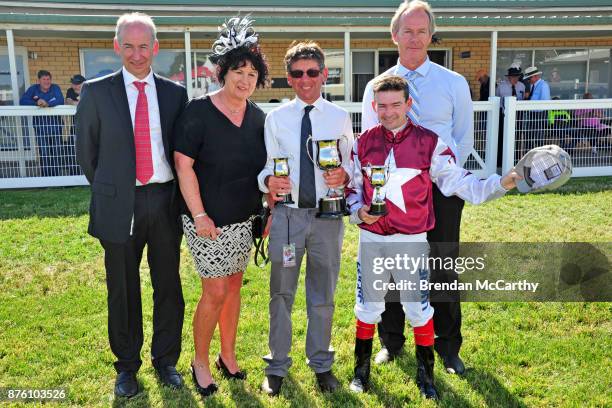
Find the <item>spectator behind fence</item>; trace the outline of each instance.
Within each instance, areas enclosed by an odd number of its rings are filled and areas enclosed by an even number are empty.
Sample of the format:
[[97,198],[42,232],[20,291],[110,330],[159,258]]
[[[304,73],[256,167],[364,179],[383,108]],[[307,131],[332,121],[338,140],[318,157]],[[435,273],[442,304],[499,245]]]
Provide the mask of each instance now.
[[496,96],[503,98],[503,97],[514,96],[519,100],[525,99],[525,85],[519,81],[523,73],[519,65],[514,64],[509,67],[506,75],[506,79],[499,83],[496,89]]
[[[63,141],[64,167],[67,175],[80,175],[80,168],[76,162],[75,151],[75,146],[73,117],[67,117],[66,120],[67,134]],[[78,104],[80,96],[80,92],[82,84],[86,79],[81,74],[76,74],[70,79],[71,85],[66,91],[65,104],[75,106]]]
[[531,88],[529,95],[529,100],[551,100],[550,88],[547,82],[542,79],[542,73],[535,65],[526,69],[524,73],[524,79],[529,81]]
[[[524,140],[521,144],[521,150],[528,150],[532,148],[546,144],[546,141],[549,137],[549,130],[547,112],[544,110],[531,110],[524,113],[522,121],[525,132]],[[542,72],[535,66],[527,68],[524,72],[524,79],[528,81],[530,85],[529,100],[551,100],[550,88],[547,82],[542,79]]]
[[[61,116],[51,115],[45,116],[33,116],[32,123],[35,131],[38,150],[40,170],[40,176],[47,177],[60,175],[61,160],[60,153],[62,133],[62,120]],[[58,85],[52,83],[52,76],[50,72],[46,70],[40,70],[37,75],[38,79],[38,83],[29,87],[20,99],[20,105],[37,106],[43,108],[52,107],[64,104],[64,100],[60,89]]]
[[[551,129],[551,138],[550,143],[559,145],[564,148],[567,148],[571,146],[570,126],[572,117],[569,111],[561,109],[557,109],[555,110],[549,110],[547,116],[549,129]],[[552,100],[559,100],[559,97],[555,96]]]
[[87,79],[81,75],[76,73],[70,80],[72,85],[67,90],[65,100],[66,105],[77,105],[79,101],[81,87],[82,83]]
[[505,104],[505,97],[515,96],[519,100],[525,100],[526,90],[525,85],[520,80],[523,74],[523,73],[520,67],[517,63],[513,63],[507,70],[506,79],[499,83],[496,88],[496,96],[501,97],[501,106],[499,119],[498,138],[497,166],[501,168],[502,162],[502,158],[504,134]]
[[480,83],[480,88],[479,101],[488,101],[489,95],[490,77],[485,69],[479,69],[476,74],[476,80]]
[[[574,111],[575,118],[578,120],[577,126],[581,129],[579,139],[577,143],[577,147],[581,147],[585,149],[589,149],[595,154],[597,154],[597,147],[609,147],[612,143],[612,127],[601,121],[605,114],[602,109],[586,108],[588,109],[578,109]],[[593,99],[593,96],[589,91],[583,95],[583,99]]]

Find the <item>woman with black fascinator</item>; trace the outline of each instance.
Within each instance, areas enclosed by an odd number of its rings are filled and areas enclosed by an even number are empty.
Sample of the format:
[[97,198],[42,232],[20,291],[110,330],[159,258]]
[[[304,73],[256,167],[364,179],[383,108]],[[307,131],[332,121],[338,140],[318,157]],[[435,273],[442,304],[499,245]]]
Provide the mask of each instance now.
[[265,114],[249,99],[256,88],[265,86],[268,75],[268,68],[250,18],[233,17],[219,28],[219,37],[213,46],[213,53],[209,58],[218,66],[217,73],[222,88],[213,93],[191,100],[179,121],[174,156],[180,187],[185,203],[182,219],[186,240],[202,282],[202,293],[193,318],[195,354],[192,364],[192,374],[197,391],[206,396],[218,391],[210,367],[210,343],[216,326],[219,326],[221,349],[214,363],[222,375],[228,378],[244,380],[247,375],[240,368],[236,358],[235,345],[240,309],[240,291],[252,244],[252,219],[261,210],[262,202],[256,176],[266,163],[266,151],[263,137]]

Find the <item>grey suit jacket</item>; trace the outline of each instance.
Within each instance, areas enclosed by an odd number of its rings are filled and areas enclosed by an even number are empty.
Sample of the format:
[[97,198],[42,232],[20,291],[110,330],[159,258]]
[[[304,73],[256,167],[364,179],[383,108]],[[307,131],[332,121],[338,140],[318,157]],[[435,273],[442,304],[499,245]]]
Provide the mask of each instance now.
[[[123,243],[128,240],[134,208],[136,175],[135,162],[135,150],[132,124],[122,70],[112,74],[83,84],[75,118],[77,160],[91,186],[90,220],[88,232],[99,239],[116,243]],[[187,101],[187,95],[184,88],[167,79],[154,74],[158,100],[164,150],[167,160],[174,172],[173,147],[173,133],[175,122],[182,112]],[[179,187],[175,184],[175,197],[169,210],[176,213],[178,229],[179,199]]]

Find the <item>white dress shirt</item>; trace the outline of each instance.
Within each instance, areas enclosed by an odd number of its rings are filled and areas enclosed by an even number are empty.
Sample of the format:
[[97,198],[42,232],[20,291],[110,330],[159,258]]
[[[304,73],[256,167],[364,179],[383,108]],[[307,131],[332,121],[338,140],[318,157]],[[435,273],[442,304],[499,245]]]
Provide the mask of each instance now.
[[[415,85],[418,91],[420,110],[419,119],[420,125],[435,132],[451,149],[455,155],[458,163],[463,165],[473,149],[474,139],[473,107],[468,84],[464,77],[457,73],[432,62],[428,58],[415,70],[418,74],[414,80]],[[398,60],[397,64],[368,83],[364,92],[362,107],[362,132],[378,124],[377,115],[372,106],[373,96],[373,83],[378,77],[389,75],[398,75],[404,77],[411,71],[402,66]]]
[[[301,130],[302,120],[307,104],[297,97],[291,101],[282,105],[268,113],[265,122],[265,142],[267,153],[266,167],[258,174],[259,189],[265,193],[269,192],[265,182],[266,177],[274,174],[274,158],[289,157],[290,180],[292,185],[291,195],[295,203],[288,206],[298,208],[300,172]],[[350,176],[351,151],[353,143],[352,121],[349,113],[342,108],[320,97],[309,114],[312,126],[312,141],[321,140],[340,139],[339,143],[342,166]],[[316,198],[317,202],[327,194],[328,188],[323,179],[323,171],[313,164],[315,173]],[[314,159],[316,162],[316,145],[313,144]]]
[[[152,157],[154,174],[147,183],[164,183],[174,179],[174,177],[170,166],[165,156],[163,142],[159,108],[155,82],[152,69],[145,79],[141,80],[130,73],[123,66],[122,70],[133,128],[134,126],[136,109],[138,94],[138,90],[133,82],[137,81],[142,82],[146,82],[145,91],[147,98]],[[142,185],[140,181],[136,180],[136,186]]]
[[[503,98],[503,97],[507,97],[512,96],[512,86],[511,81],[505,80],[500,82],[496,90],[496,96]],[[518,81],[515,86],[517,100],[525,100],[525,86],[522,82]]]

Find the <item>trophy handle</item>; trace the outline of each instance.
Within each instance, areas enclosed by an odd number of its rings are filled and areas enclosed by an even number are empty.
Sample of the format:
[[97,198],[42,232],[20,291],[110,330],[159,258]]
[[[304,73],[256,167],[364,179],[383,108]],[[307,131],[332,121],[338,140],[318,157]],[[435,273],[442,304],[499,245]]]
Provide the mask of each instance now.
[[[352,150],[352,146],[349,146],[349,138],[345,134],[341,134],[339,138],[337,139],[338,141],[337,146],[338,154],[340,161],[340,167],[342,167],[343,156],[342,155],[342,150],[340,144],[340,140],[344,140],[346,144],[349,149],[349,151]],[[349,155],[350,157],[350,152]]]
[[368,162],[364,167],[363,165],[363,169],[365,172],[367,177],[369,178],[371,175],[372,171],[372,167],[371,162]]
[[[310,152],[310,149],[308,148],[309,144],[312,144],[312,135],[309,135],[306,141],[305,145],[307,153],[308,156],[312,163],[315,164],[315,162]],[[313,148],[313,155],[314,153],[314,146]]]

